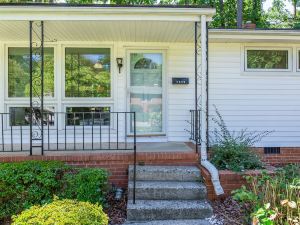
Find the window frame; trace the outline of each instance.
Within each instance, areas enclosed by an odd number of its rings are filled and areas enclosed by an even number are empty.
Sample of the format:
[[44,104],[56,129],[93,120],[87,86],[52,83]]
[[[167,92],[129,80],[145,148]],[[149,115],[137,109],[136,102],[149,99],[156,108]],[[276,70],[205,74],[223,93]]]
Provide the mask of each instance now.
[[[5,57],[4,61],[5,79],[5,101],[11,102],[14,101],[19,102],[24,101],[26,100],[27,102],[30,97],[9,97],[9,88],[8,84],[9,76],[8,72],[9,64],[9,59],[8,61],[9,55],[9,48],[29,48],[26,44],[22,43],[16,43],[12,44],[6,44],[5,47]],[[57,54],[57,49],[56,45],[51,44],[47,44],[43,47],[46,48],[53,48],[54,72],[53,70],[54,76],[54,93],[53,97],[47,96],[44,97],[44,100],[53,101],[57,101]]]
[[[114,67],[115,67],[114,56],[114,50],[113,45],[102,45],[94,44],[96,45],[86,44],[63,44],[62,47],[61,58],[62,56],[61,80],[61,86],[62,84],[61,91],[61,99],[63,103],[72,103],[80,101],[87,102],[92,104],[101,101],[101,103],[103,102],[112,103],[114,98],[114,76],[113,76],[115,72]],[[66,97],[66,87],[65,89],[66,81],[65,83],[66,75],[65,65],[66,61],[65,59],[66,55],[66,49],[68,48],[106,48],[110,49],[110,79],[110,97]]]
[[296,47],[295,51],[296,51],[295,55],[296,54],[295,60],[296,58],[296,64],[295,62],[296,66],[296,72],[300,72],[300,61],[299,63],[300,58],[299,53],[300,55],[300,47]]
[[[292,72],[293,66],[293,51],[292,47],[276,47],[258,46],[246,46],[244,47],[243,56],[243,66],[244,72]],[[248,68],[247,65],[247,56],[248,50],[276,50],[287,51],[288,55],[288,68],[286,69],[258,69]]]
[[[73,108],[80,107],[108,107],[110,108],[110,112],[114,112],[114,108],[113,104],[105,103],[85,103],[83,104],[79,102],[77,104],[75,103],[69,103],[63,104],[63,112],[66,113],[68,107],[75,107]],[[110,122],[110,126],[106,125],[101,125],[102,128],[108,130],[109,126],[111,128],[115,128],[114,126],[115,122],[113,117],[112,120]],[[64,113],[64,118],[62,118],[63,122],[63,126],[69,128],[74,126],[72,125],[66,125],[65,115]],[[85,125],[85,128],[88,129],[92,130],[92,126],[90,125]],[[75,127],[80,127],[80,125],[79,125]]]
[[[7,113],[11,112],[10,111],[10,108],[15,108],[19,107],[22,108],[26,107],[30,107],[30,105],[25,103],[8,103],[10,104],[6,104],[5,108]],[[10,120],[8,119],[6,119],[5,123],[5,127],[6,129],[10,129],[12,127],[14,129],[18,127],[20,127],[20,125],[14,126],[10,126]],[[52,107],[54,108],[54,112],[57,112],[57,104],[47,103],[43,106],[46,107]],[[55,119],[54,124],[54,125],[49,127],[52,129],[56,129],[57,127],[57,122],[56,124],[57,119]],[[30,126],[28,125],[22,125],[22,128],[27,131],[28,130],[30,129]],[[33,128],[37,128],[37,126],[33,126]],[[58,118],[59,120],[59,117]]]

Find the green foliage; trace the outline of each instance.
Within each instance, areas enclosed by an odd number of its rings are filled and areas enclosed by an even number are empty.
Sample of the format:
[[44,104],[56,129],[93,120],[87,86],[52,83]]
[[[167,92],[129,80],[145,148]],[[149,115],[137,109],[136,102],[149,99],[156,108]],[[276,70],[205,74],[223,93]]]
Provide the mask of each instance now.
[[253,218],[254,216],[253,223],[255,225],[259,224],[262,225],[272,225],[274,224],[274,220],[276,216],[276,212],[274,210],[270,209],[270,204],[268,203],[263,206],[263,207],[258,209],[257,211],[253,213]]
[[246,186],[243,185],[240,189],[235,189],[237,190],[232,191],[233,199],[237,201],[245,203],[246,202],[256,202],[257,200],[257,196],[252,192],[248,190],[247,190]]
[[31,205],[48,203],[52,201],[53,195],[92,202],[96,202],[103,203],[107,188],[107,183],[108,175],[106,171],[102,169],[74,169],[65,165],[61,162],[51,161],[25,161],[27,162],[9,163],[4,163],[0,164],[0,220],[8,217],[32,206]]
[[101,206],[97,204],[92,204],[88,202],[82,202],[75,200],[67,200],[69,199],[62,200],[54,199],[53,203],[46,204],[42,206],[32,206],[31,208],[24,211],[18,216],[13,216],[13,221],[12,225],[26,225],[30,224],[39,225],[108,225],[108,217],[103,211]]
[[[240,189],[233,191],[233,197],[234,199],[243,203],[249,203],[254,212],[252,215],[254,225],[271,224],[286,225],[296,225],[300,220],[300,165],[289,165],[276,170],[274,174],[270,174],[265,171],[264,170],[260,176],[246,176],[247,185]],[[252,198],[252,196],[256,196],[256,198]]]
[[61,185],[57,181],[63,174],[66,168],[61,162],[55,162],[29,161],[31,162],[11,163],[6,163],[0,164],[0,219],[19,212],[35,204],[41,204],[50,202],[53,197],[53,193],[58,193]]
[[217,118],[213,118],[213,120],[217,126],[213,133],[211,148],[212,155],[210,161],[219,169],[226,169],[234,171],[239,172],[246,170],[254,169],[258,169],[264,167],[260,159],[251,149],[254,144],[260,141],[263,137],[267,136],[270,132],[266,131],[262,132],[250,132],[245,129],[238,132],[230,132],[226,125],[226,124],[217,108],[215,108],[216,112]]
[[61,194],[61,197],[68,198],[75,198],[81,201],[88,201],[94,203],[100,202],[102,205],[105,201],[105,196],[108,189],[108,174],[105,170],[101,170],[93,168],[88,168],[84,169],[80,169],[72,173],[66,174],[64,177],[64,182],[66,187],[63,194]]

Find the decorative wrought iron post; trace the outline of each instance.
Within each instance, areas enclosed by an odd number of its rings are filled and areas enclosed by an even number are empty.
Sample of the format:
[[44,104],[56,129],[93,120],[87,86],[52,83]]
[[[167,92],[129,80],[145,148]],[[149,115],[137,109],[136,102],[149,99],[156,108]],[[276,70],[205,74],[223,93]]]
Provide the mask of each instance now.
[[44,25],[43,21],[30,21],[29,23],[30,47],[30,61],[29,65],[30,73],[30,155],[35,154],[39,151],[39,154],[43,155],[44,141],[43,135],[44,135],[43,125],[44,121],[43,117],[44,113]]
[[200,86],[201,89],[201,75],[202,77],[201,70],[201,31],[201,23],[199,22],[195,22],[194,31],[194,41],[195,47],[194,45],[195,55],[195,63],[194,61],[195,67],[195,81],[194,79],[195,87],[195,103],[194,124],[194,132],[196,148],[196,152],[198,153],[198,148],[201,141],[200,138],[200,121],[199,117],[200,117],[199,113],[199,109],[201,109],[200,100],[201,102],[201,90],[200,92],[200,96],[198,90]]

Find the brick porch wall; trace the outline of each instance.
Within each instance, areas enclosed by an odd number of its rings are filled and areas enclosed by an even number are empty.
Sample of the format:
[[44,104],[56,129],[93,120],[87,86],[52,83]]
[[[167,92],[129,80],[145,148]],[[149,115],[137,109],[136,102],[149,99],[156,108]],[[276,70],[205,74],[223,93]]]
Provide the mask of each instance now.
[[[12,156],[0,157],[0,162],[13,162],[31,160],[53,160],[62,161],[69,165],[80,167],[97,167],[106,168],[110,173],[109,179],[111,183],[121,187],[127,187],[128,175],[128,166],[133,164],[133,153],[98,153],[88,154],[84,153],[80,154],[77,153],[76,155],[64,156]],[[137,164],[154,165],[167,165],[190,166],[196,166],[198,163],[198,154],[192,152],[157,152],[137,153]]]
[[[253,148],[259,154],[261,158],[267,165],[274,166],[280,166],[285,165],[291,163],[300,163],[300,148],[296,147],[292,148],[285,147],[280,149],[280,154],[264,154],[264,148]],[[252,171],[247,171],[246,173],[242,174],[231,172],[233,171],[219,170],[220,181],[225,193],[225,196],[229,196],[232,191],[239,188],[246,183],[245,179],[242,177],[245,175],[250,175],[254,176],[260,174],[259,171],[254,170]],[[208,198],[211,200],[215,200],[218,198],[215,194],[211,180],[211,177],[207,170],[201,167],[202,176],[207,187],[208,193]]]
[[270,165],[276,166],[281,165],[285,165],[291,163],[300,163],[300,147],[282,147],[280,150],[280,154],[264,154],[264,152],[263,148],[257,148],[255,149],[261,157],[262,161],[263,161]]

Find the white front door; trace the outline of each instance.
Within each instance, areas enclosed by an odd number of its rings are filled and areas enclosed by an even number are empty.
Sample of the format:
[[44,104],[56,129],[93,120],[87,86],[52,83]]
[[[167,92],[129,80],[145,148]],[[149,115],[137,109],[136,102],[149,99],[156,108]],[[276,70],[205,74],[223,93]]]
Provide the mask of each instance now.
[[163,131],[163,54],[154,52],[132,52],[128,54],[130,59],[129,80],[129,96],[130,112],[136,112],[136,128],[137,134],[161,134]]

